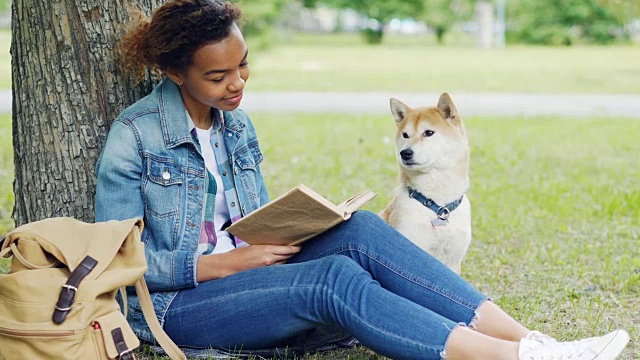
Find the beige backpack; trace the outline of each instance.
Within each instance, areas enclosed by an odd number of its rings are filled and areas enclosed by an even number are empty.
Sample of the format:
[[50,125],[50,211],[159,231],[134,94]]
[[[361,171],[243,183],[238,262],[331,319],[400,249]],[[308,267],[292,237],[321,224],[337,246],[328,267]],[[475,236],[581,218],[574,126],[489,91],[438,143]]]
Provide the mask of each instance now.
[[88,224],[71,218],[52,218],[23,225],[10,232],[0,245],[0,257],[12,257],[9,274],[0,274],[0,360],[27,359],[134,359],[132,351],[141,344],[127,322],[115,298],[117,290],[125,286],[134,285],[145,317],[158,342],[172,359],[187,359],[163,331],[156,317],[143,276],[147,268],[144,253],[144,246],[140,239],[143,224],[141,219]]

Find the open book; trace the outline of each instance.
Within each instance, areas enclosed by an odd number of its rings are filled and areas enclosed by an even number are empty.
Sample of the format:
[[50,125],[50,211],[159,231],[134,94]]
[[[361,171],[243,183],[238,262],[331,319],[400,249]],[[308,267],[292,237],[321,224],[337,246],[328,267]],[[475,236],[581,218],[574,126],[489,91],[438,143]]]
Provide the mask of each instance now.
[[230,226],[226,230],[235,236],[250,244],[295,245],[321,233],[350,218],[351,214],[378,195],[368,189],[348,199],[339,205],[335,205],[309,188],[301,184],[274,200],[266,204]]

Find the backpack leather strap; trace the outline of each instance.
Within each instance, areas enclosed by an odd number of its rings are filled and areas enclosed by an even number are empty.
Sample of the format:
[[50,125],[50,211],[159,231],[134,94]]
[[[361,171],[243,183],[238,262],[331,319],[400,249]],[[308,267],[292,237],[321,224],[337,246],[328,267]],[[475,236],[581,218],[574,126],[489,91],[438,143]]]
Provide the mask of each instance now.
[[86,256],[71,274],[66,283],[63,285],[54,311],[52,317],[53,323],[60,324],[64,322],[74,302],[77,290],[82,280],[94,269],[98,262],[90,256]]
[[148,325],[154,336],[167,355],[173,360],[186,360],[187,358],[177,345],[174,343],[164,331],[157,318],[153,307],[148,288],[143,277],[134,284],[143,313]]
[[121,311],[125,318],[127,318],[128,310],[128,297],[126,291],[126,287],[123,286],[118,289],[118,293],[122,302],[122,306]]
[[111,330],[111,335],[117,350],[118,354],[118,359],[123,360],[135,360],[133,353],[133,349],[130,349],[125,340],[122,331],[120,327]]

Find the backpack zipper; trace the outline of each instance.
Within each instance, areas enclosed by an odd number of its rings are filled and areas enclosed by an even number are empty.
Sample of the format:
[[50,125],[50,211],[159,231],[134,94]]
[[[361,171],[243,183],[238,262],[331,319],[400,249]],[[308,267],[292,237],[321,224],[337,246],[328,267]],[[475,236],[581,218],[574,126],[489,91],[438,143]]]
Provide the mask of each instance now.
[[0,335],[5,335],[21,337],[45,337],[43,338],[58,337],[71,336],[77,334],[72,330],[17,330],[0,328]]

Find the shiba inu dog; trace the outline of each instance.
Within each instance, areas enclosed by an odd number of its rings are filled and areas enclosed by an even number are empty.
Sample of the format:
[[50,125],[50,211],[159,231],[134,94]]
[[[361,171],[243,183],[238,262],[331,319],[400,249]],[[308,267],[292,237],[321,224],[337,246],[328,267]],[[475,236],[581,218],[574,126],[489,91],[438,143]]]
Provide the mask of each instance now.
[[396,138],[396,155],[400,169],[399,174],[400,184],[396,189],[390,202],[381,215],[384,220],[417,245],[441,261],[458,274],[461,270],[461,263],[471,241],[471,222],[470,203],[465,194],[469,187],[469,172],[470,150],[463,122],[449,94],[443,92],[436,107],[422,107],[413,109],[396,98],[390,99],[390,108],[397,125]]

